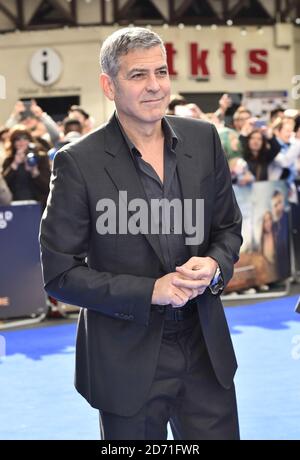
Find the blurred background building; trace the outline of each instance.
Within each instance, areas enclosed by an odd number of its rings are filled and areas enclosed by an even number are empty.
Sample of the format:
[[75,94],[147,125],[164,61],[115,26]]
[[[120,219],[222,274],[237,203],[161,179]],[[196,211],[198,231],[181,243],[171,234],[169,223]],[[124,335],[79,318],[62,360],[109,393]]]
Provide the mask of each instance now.
[[151,27],[162,36],[167,46],[169,67],[173,82],[173,93],[179,92],[206,112],[214,110],[221,95],[225,92],[230,94],[234,103],[232,110],[240,104],[242,97],[255,115],[263,115],[276,106],[300,108],[300,0],[78,0],[0,0],[0,74],[6,83],[5,97],[1,101],[0,124],[4,124],[17,100],[35,99],[42,108],[57,121],[63,119],[69,107],[73,104],[82,106],[95,117],[96,125],[106,120],[111,113],[113,107],[104,97],[98,87],[99,64],[98,57],[101,44],[105,37],[120,26],[139,25]]

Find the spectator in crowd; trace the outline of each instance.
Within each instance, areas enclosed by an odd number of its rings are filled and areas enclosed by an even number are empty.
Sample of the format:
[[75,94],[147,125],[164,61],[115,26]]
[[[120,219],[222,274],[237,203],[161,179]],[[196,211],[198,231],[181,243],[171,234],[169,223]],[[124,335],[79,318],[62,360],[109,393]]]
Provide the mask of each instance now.
[[273,123],[273,129],[277,140],[281,147],[280,151],[269,166],[268,171],[268,176],[270,180],[288,179],[291,183],[295,176],[295,166],[296,160],[300,152],[300,143],[296,142],[292,145],[291,141],[293,140],[293,132],[295,124],[294,120],[286,118],[283,119],[279,118]]
[[80,121],[74,118],[67,118],[63,121],[64,133],[63,138],[52,148],[48,151],[48,155],[50,162],[51,166],[54,159],[54,157],[58,150],[65,145],[78,139],[82,136],[82,129],[83,129],[81,124]]
[[285,109],[279,106],[274,109],[270,111],[270,120],[271,126],[275,121],[275,120],[279,118],[283,118],[284,117],[284,113]]
[[13,128],[17,124],[22,123],[30,132],[33,137],[42,137],[49,142],[55,144],[59,139],[60,134],[57,126],[53,119],[46,113],[37,105],[36,101],[32,100],[30,104],[26,109],[24,102],[20,101],[17,102],[10,117],[6,123],[6,127]]
[[240,106],[236,111],[234,114],[233,119],[233,126],[235,130],[239,133],[240,133],[244,125],[252,116],[251,111],[242,106]]
[[232,100],[230,96],[226,93],[224,93],[219,100],[219,106],[215,113],[219,120],[219,122],[223,123],[223,126],[225,123],[225,116],[227,111],[232,105]]
[[64,129],[64,137],[65,137],[71,133],[76,133],[77,135],[76,137],[74,134],[74,138],[78,137],[82,137],[81,136],[83,132],[83,127],[81,123],[78,119],[70,118],[66,118],[63,123]]
[[0,173],[0,206],[9,205],[12,200],[12,195],[4,179]]
[[93,127],[93,123],[92,119],[88,113],[81,107],[77,105],[72,105],[69,110],[68,117],[68,118],[75,119],[79,121],[82,127],[82,134],[87,134],[92,131]]
[[221,127],[218,131],[220,136],[221,142],[226,156],[228,161],[232,159],[233,158],[242,158],[243,154],[242,147],[240,142],[238,133],[234,130],[226,127]]
[[246,161],[251,172],[257,181],[263,181],[268,180],[268,166],[274,159],[280,150],[280,146],[274,135],[269,136],[269,140],[261,129],[255,129],[247,136],[240,135],[240,140],[243,147],[243,154]]
[[9,146],[7,150],[7,157],[4,161],[3,166],[3,176],[7,183],[13,195],[13,200],[17,201],[22,200],[33,200],[40,201],[43,207],[45,207],[49,190],[50,168],[48,158],[46,154],[37,149],[36,145],[32,143],[33,139],[29,130],[22,126],[17,126],[11,132],[9,142]]

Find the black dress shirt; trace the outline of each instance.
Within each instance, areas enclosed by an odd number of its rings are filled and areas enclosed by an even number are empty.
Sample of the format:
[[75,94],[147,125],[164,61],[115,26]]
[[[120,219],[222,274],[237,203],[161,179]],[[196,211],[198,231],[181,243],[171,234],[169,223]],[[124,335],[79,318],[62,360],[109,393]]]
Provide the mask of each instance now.
[[[178,140],[176,135],[166,120],[162,119],[162,126],[164,134],[164,179],[162,183],[158,175],[150,164],[143,159],[141,154],[126,134],[118,118],[116,116],[121,131],[131,154],[148,200],[148,206],[152,200],[159,200],[166,199],[169,204],[173,199],[178,199],[182,202],[182,196],[180,184],[177,171],[177,166],[176,147]],[[185,238],[183,218],[184,213],[182,205],[182,215],[170,212],[170,225],[168,225],[168,221],[164,219],[163,212],[159,212],[159,222],[155,222],[155,226],[158,230],[158,236],[160,243],[161,250],[168,272],[174,272],[176,267],[183,264],[191,257],[188,248],[185,244]],[[162,201],[162,207],[164,206]]]

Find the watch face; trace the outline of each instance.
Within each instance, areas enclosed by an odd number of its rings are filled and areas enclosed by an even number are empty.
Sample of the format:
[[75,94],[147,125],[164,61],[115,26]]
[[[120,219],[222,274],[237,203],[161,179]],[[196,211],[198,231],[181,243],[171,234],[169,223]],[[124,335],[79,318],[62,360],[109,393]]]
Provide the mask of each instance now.
[[211,286],[211,290],[213,294],[218,294],[224,287],[223,281],[224,280],[220,279],[219,280],[215,285]]
[[210,286],[211,292],[216,295],[217,294],[224,288],[224,284],[220,268],[218,266],[215,273],[214,277]]
[[220,281],[221,277],[221,272],[219,267],[217,267],[215,274],[211,283],[212,286],[214,286]]

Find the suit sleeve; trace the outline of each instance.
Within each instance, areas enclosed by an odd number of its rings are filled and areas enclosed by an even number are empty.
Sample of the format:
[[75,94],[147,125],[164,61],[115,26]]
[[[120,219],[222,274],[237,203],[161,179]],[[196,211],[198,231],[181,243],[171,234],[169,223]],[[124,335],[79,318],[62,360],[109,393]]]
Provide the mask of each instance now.
[[84,180],[75,160],[68,151],[61,151],[55,157],[47,206],[42,218],[40,232],[41,257],[45,289],[50,295],[59,300],[68,303],[91,309],[114,318],[133,321],[144,326],[148,325],[152,295],[155,279],[125,274],[114,274],[107,272],[102,272],[89,268],[85,262],[89,248],[91,222],[90,218],[87,193]]
[[225,287],[233,275],[233,267],[239,258],[239,250],[242,243],[241,229],[242,219],[241,213],[236,200],[231,181],[231,177],[227,161],[224,154],[216,128],[212,126],[213,132],[215,163],[215,190],[213,216],[212,221],[210,237],[210,245],[205,255],[214,258],[218,263],[220,267]]

